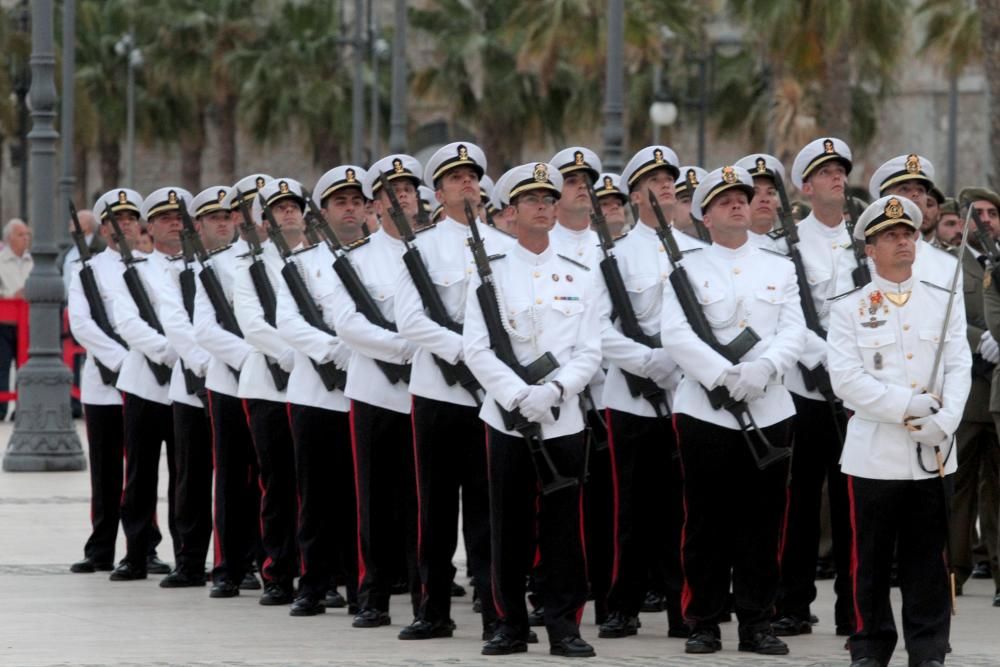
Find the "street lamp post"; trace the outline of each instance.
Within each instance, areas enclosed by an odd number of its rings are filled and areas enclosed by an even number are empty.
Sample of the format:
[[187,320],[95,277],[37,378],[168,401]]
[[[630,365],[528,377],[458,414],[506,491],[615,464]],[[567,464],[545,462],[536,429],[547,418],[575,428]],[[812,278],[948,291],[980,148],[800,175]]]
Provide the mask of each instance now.
[[130,31],[115,44],[115,50],[117,54],[125,58],[127,71],[126,110],[126,159],[125,180],[126,186],[130,188],[134,187],[135,143],[135,72],[143,63],[142,53],[136,46],[133,33]]
[[32,128],[28,136],[31,155],[31,218],[34,237],[33,249],[34,266],[25,286],[25,295],[30,307],[30,340],[28,361],[17,373],[18,396],[15,425],[3,459],[3,469],[7,471],[36,471],[81,470],[86,466],[80,442],[73,424],[70,405],[71,374],[60,359],[60,312],[63,295],[63,283],[55,265],[56,247],[54,243],[56,142],[59,136],[54,127],[55,107],[57,97],[54,77],[55,61],[53,42],[53,0],[32,0],[32,81],[30,93]]
[[[73,199],[75,182],[74,173],[74,112],[75,46],[75,0],[64,0],[63,5],[62,72],[62,87],[60,120],[61,124],[60,130],[62,154],[62,176],[59,182],[59,202],[66,202]],[[59,245],[68,245],[70,240],[67,225],[57,226]]]
[[406,29],[408,20],[406,0],[395,0],[394,31],[392,50],[392,70],[389,150],[393,153],[405,153],[407,149],[407,105]]
[[624,138],[623,115],[624,83],[624,0],[608,0],[607,13],[607,35],[606,80],[604,115],[604,147],[603,164],[608,170],[618,172],[623,166],[623,146]]
[[28,56],[28,35],[31,28],[31,16],[27,0],[22,0],[12,11],[11,16],[13,30],[19,38],[21,49],[13,50],[11,61],[11,77],[12,89],[16,102],[16,110],[18,129],[18,164],[20,172],[19,193],[19,216],[26,220],[30,219],[28,211],[28,194],[29,154],[27,138],[28,128],[28,114],[27,97],[31,80],[31,74]]
[[354,66],[352,89],[352,128],[351,159],[353,163],[361,165],[364,160],[363,152],[364,136],[364,83],[363,79],[364,47],[363,23],[364,19],[364,0],[355,0],[354,5],[353,48]]

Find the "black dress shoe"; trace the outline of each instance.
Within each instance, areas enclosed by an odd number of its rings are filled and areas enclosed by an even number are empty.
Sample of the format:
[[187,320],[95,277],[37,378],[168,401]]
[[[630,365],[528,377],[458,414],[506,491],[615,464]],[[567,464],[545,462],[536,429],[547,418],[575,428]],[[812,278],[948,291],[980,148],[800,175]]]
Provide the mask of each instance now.
[[692,630],[691,635],[685,643],[685,653],[694,654],[705,654],[717,652],[722,649],[722,645],[721,640],[717,631],[703,630]]
[[356,628],[372,628],[379,627],[391,624],[391,618],[387,612],[383,612],[373,609],[363,609],[353,618],[352,626]]
[[466,594],[466,589],[462,586],[453,581],[451,584],[451,588],[450,593],[451,597],[464,597]]
[[636,635],[637,631],[641,624],[637,616],[629,616],[625,615],[620,612],[612,612],[606,622],[599,627],[599,638],[621,638]]
[[240,592],[240,587],[232,581],[226,580],[220,580],[215,582],[210,590],[209,597],[212,598],[230,598],[239,596]]
[[[482,632],[482,641],[488,641],[497,634],[495,627],[491,627],[489,628],[484,628]],[[528,644],[538,644],[538,636],[533,630],[529,630],[524,640]]]
[[292,603],[289,615],[298,617],[313,616],[326,613],[326,607],[320,600],[308,595],[301,595]]
[[88,558],[85,558],[70,565],[70,571],[74,573],[92,573],[98,571],[111,571],[115,568],[112,563],[98,563],[93,561]]
[[441,621],[432,622],[421,619],[416,619],[413,623],[402,629],[398,635],[398,639],[403,640],[419,640],[439,638],[448,638],[452,637],[456,626],[454,622],[449,619]]
[[146,570],[149,574],[169,574],[171,570],[170,566],[160,559],[155,555],[147,557]]
[[544,607],[537,607],[530,612],[528,616],[528,621],[529,627],[541,627],[545,625],[544,614]]
[[261,582],[253,572],[247,572],[238,586],[240,590],[260,590],[262,586]]
[[648,613],[664,611],[666,608],[666,602],[665,597],[653,591],[648,591],[639,611]]
[[347,606],[347,603],[344,597],[335,589],[330,589],[326,594],[324,601],[325,606],[328,608],[343,608]]
[[176,570],[162,579],[159,583],[160,588],[204,587],[206,583],[206,579],[204,574],[199,575],[186,573],[180,570]]
[[259,604],[266,606],[277,606],[289,604],[293,601],[293,595],[291,586],[287,586],[274,582],[265,584],[263,592],[259,600]]
[[997,591],[996,591],[992,601],[992,606],[996,607],[1000,607],[1000,590],[999,590]]
[[877,659],[869,657],[865,657],[851,662],[850,667],[882,667],[882,665]]
[[738,647],[738,651],[752,652],[764,655],[786,655],[789,651],[788,646],[781,640],[776,637],[769,627],[757,631],[740,639]]
[[819,617],[814,614],[810,613],[809,616],[809,622],[811,625],[815,625],[819,624]]
[[990,564],[987,562],[979,562],[973,569],[971,575],[971,579],[988,579],[992,578],[992,573]]
[[780,637],[795,636],[812,633],[812,626],[809,620],[798,619],[792,616],[784,616],[771,623],[773,634]]
[[147,579],[147,571],[138,567],[127,561],[122,561],[113,571],[109,578],[112,581],[126,581]]
[[508,655],[518,653],[523,653],[527,651],[527,644],[524,640],[516,639],[502,632],[497,632],[483,647],[481,653],[484,655]]
[[595,657],[596,653],[591,645],[579,637],[565,637],[557,643],[550,646],[550,654],[553,655],[572,658],[582,658]]

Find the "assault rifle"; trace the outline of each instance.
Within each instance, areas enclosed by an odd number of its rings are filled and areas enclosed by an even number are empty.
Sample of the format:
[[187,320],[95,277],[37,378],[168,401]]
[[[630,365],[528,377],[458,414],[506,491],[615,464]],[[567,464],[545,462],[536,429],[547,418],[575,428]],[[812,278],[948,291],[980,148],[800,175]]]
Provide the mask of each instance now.
[[[642,330],[623,281],[614,251],[615,243],[612,237],[595,192],[589,188],[592,203],[591,222],[598,235],[604,259],[600,263],[600,268],[604,278],[614,310],[614,314],[621,323],[622,333],[630,339],[650,348],[661,348],[660,335],[648,335]],[[633,397],[641,396],[649,402],[658,417],[670,417],[671,413],[665,390],[649,378],[621,370],[629,391]]]
[[[223,329],[231,334],[243,338],[243,334],[236,319],[234,311],[225,294],[224,290],[211,262],[211,254],[206,250],[190,216],[185,207],[181,211],[183,227],[181,233],[182,243],[187,243],[201,267],[198,275],[206,294],[216,314],[216,320]],[[238,370],[230,368],[233,374],[238,378]],[[193,313],[193,308],[188,313]]]
[[[92,256],[79,220],[75,206],[70,199],[69,206],[73,227],[71,235],[78,249],[82,267],[79,273],[82,288],[90,309],[91,317],[100,330],[106,335],[127,350],[129,346],[114,329],[110,322],[93,270],[89,263]],[[105,385],[114,387],[118,378],[118,372],[108,368],[92,355],[102,381]]]
[[[136,258],[132,252],[110,205],[106,203],[105,214],[113,229],[113,239],[117,246],[123,262],[126,267],[123,273],[123,279],[143,321],[161,335],[165,334],[156,312],[149,298],[135,264],[145,260],[145,258]],[[172,371],[170,366],[154,362],[147,357],[147,362],[158,384],[162,386],[169,383]]]
[[[194,273],[192,266],[195,261],[194,250],[189,238],[184,235],[182,230],[180,237],[182,249],[181,258],[185,267],[178,275],[184,309],[188,317],[189,322],[193,321],[196,287]],[[205,391],[205,379],[197,375],[187,367],[183,360],[179,360],[185,384],[185,390],[190,395],[196,395]],[[182,202],[181,210],[186,208]],[[186,209],[183,214],[187,214]]]
[[[263,196],[259,194],[264,218],[267,224],[267,234],[278,250],[284,264],[281,272],[303,319],[311,326],[331,336],[336,336],[335,332],[326,325],[321,312],[310,293],[295,262],[291,259],[294,253],[289,247],[285,239],[280,226],[275,219],[269,206],[265,204]],[[346,372],[338,368],[333,361],[322,363],[309,359],[328,391],[343,390],[346,384]]]
[[[236,198],[243,220],[239,227],[249,247],[248,255],[251,261],[249,272],[259,302],[263,311],[265,321],[273,328],[276,324],[276,296],[267,274],[266,266],[261,256],[263,252],[251,214],[248,203],[244,199],[241,192],[237,191]],[[279,391],[284,391],[288,384],[289,374],[281,368],[277,361],[265,355],[265,359],[275,387]]]
[[[780,204],[778,214],[789,256],[795,269],[799,291],[800,302],[806,326],[824,341],[828,332],[822,327],[807,277],[803,260],[798,248],[799,238],[784,184],[780,174],[774,173],[774,181]],[[842,406],[834,393],[829,375],[824,365],[820,364],[813,369],[807,368],[802,362],[798,362],[806,390],[819,392],[830,407],[836,427],[839,433],[839,418],[844,414]]]
[[[462,333],[462,325],[451,318],[429,274],[415,241],[416,236],[410,225],[394,191],[383,172],[380,176],[382,188],[390,200],[390,216],[406,248],[403,256],[403,260],[430,319],[440,326],[458,334]],[[454,386],[457,382],[472,396],[478,406],[482,404],[482,388],[464,362],[460,361],[454,364],[447,362],[436,355],[432,355],[447,385]],[[475,218],[469,221],[470,226],[475,226]]]
[[[701,307],[685,268],[682,263],[682,255],[655,196],[651,191],[648,196],[658,223],[657,233],[667,253],[672,269],[669,279],[686,318],[694,333],[706,344],[733,364],[739,363],[740,359],[761,339],[749,326],[728,344],[722,344],[716,337]],[[791,453],[790,448],[779,448],[772,445],[757,425],[746,402],[733,399],[726,387],[721,385],[713,389],[705,389],[713,409],[725,409],[733,415],[737,422],[758,468],[763,470],[770,465],[789,457]],[[751,439],[751,431],[757,436]]]
[[860,289],[872,281],[864,243],[854,240],[854,229],[863,211],[857,199],[845,192],[846,227],[855,258],[856,266],[851,275],[855,287]]
[[[481,282],[475,291],[489,335],[491,348],[499,360],[508,366],[529,386],[538,383],[560,366],[553,353],[547,351],[536,360],[527,365],[521,364],[516,355],[510,338],[503,325],[497,289],[483,241],[475,224],[470,225],[472,236],[469,244]],[[558,471],[545,445],[540,424],[528,420],[516,409],[509,411],[497,404],[505,429],[519,432],[526,442],[537,474],[542,486],[542,493],[547,494],[579,484],[579,479],[565,476]],[[467,200],[464,208],[467,218],[475,220],[473,208]],[[558,407],[553,407],[553,415],[558,418]]]
[[[303,189],[303,193],[306,203],[305,216],[307,226],[312,225],[324,240],[335,258],[333,267],[360,314],[373,324],[389,331],[396,331],[396,325],[384,316],[366,288],[349,259],[346,250],[322,214],[313,208],[311,195]],[[401,381],[409,383],[410,378],[410,365],[400,364],[374,359],[375,363],[390,383],[395,384]]]

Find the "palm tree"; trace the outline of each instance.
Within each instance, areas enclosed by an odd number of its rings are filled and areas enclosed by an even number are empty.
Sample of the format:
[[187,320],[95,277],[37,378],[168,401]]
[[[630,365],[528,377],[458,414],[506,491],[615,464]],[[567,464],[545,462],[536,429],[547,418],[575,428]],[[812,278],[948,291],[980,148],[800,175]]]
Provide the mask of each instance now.
[[1000,0],[977,0],[978,11],[980,19],[980,32],[982,48],[982,57],[989,96],[993,102],[990,106],[989,115],[990,139],[991,154],[994,162],[993,171],[990,175],[991,182],[995,182],[1000,170],[1000,106],[996,102],[1000,97],[1000,44],[995,37],[1000,29]]
[[350,116],[348,112],[350,95],[350,73],[342,63],[340,37],[342,33],[336,3],[325,0],[307,0],[303,2],[285,2],[270,13],[259,12],[258,39],[246,42],[230,56],[228,66],[242,75],[241,100],[241,117],[250,133],[259,142],[274,142],[287,137],[293,129],[303,130],[314,164],[331,166],[341,161],[341,149],[350,135]]
[[762,53],[764,62],[773,79],[776,93],[775,115],[781,115],[785,126],[803,128],[846,137],[863,146],[874,134],[874,100],[890,91],[893,68],[900,56],[904,40],[888,38],[888,25],[896,35],[906,33],[898,25],[908,17],[893,0],[855,0],[851,2],[801,2],[797,0],[773,0],[769,2],[753,2],[749,0],[728,0],[730,14],[742,24],[751,41],[747,56],[756,59],[754,54]]

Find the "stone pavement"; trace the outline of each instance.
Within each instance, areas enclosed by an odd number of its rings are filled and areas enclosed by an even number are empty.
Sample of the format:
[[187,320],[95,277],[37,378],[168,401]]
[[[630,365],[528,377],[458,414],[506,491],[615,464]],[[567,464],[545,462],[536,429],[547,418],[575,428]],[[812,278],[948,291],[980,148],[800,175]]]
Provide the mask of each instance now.
[[[565,665],[567,660],[549,657],[544,643],[531,646],[527,655],[495,658],[480,657],[479,618],[471,612],[470,597],[455,599],[454,616],[459,628],[455,638],[420,642],[398,642],[396,632],[412,619],[402,596],[393,599],[393,626],[364,630],[351,628],[346,610],[334,610],[314,618],[291,618],[285,609],[258,606],[256,591],[231,600],[210,600],[205,589],[164,590],[157,587],[157,577],[138,582],[109,583],[106,574],[70,575],[67,565],[82,556],[82,547],[88,532],[88,476],[84,473],[0,473],[0,667],[99,666],[230,666],[259,665],[271,667],[334,665]],[[724,652],[709,656],[684,656],[682,640],[667,639],[665,615],[644,613],[639,636],[623,640],[598,640],[591,608],[586,610],[582,635],[595,645],[599,657],[586,665],[694,665],[701,667],[783,666],[844,667],[849,663],[842,639],[833,635],[831,582],[819,582],[819,599],[813,610],[822,618],[813,635],[790,639],[791,656],[778,658],[737,653],[735,623],[723,628]],[[1000,667],[1000,609],[991,608],[992,582],[971,581],[959,601],[959,615],[954,619],[949,666]],[[160,516],[166,517],[165,475],[161,469]],[[159,554],[170,562],[169,535],[165,535]],[[0,444],[8,441],[11,424],[0,424]],[[905,654],[900,646],[893,665],[906,666]],[[464,572],[464,550],[460,547],[455,564]]]

